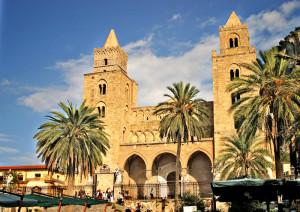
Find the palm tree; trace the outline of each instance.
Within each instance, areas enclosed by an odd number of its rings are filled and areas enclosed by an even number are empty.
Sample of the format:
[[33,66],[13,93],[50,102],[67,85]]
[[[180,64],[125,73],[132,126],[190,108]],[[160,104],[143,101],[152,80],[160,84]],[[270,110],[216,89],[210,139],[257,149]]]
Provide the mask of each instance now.
[[243,95],[240,99],[231,106],[229,112],[234,112],[234,117],[240,124],[239,131],[249,134],[255,135],[258,130],[264,132],[272,150],[275,156],[276,174],[276,178],[283,178],[280,156],[281,148],[284,142],[282,137],[279,132],[288,128],[288,125],[294,120],[296,111],[299,111],[300,107],[300,94],[299,90],[300,76],[300,67],[296,68],[287,74],[286,70],[289,62],[288,61],[276,56],[279,53],[278,48],[275,47],[268,51],[259,51],[259,55],[262,60],[258,59],[250,64],[243,63],[239,65],[253,72],[249,75],[244,75],[240,78],[237,78],[228,86],[227,91],[232,93],[232,95]]
[[217,169],[221,175],[220,178],[222,180],[242,178],[246,177],[249,178],[269,178],[268,169],[272,169],[272,163],[270,160],[272,156],[271,156],[270,152],[263,148],[264,141],[257,136],[253,136],[249,137],[244,134],[240,133],[238,134],[234,134],[230,137],[226,137],[223,146],[222,152],[216,160],[215,169]]
[[191,87],[190,82],[184,85],[182,81],[178,83],[173,83],[173,87],[168,86],[167,89],[173,94],[165,94],[163,95],[171,99],[168,101],[159,103],[156,107],[153,113],[155,115],[164,115],[160,123],[160,137],[162,138],[166,137],[167,141],[177,142],[176,172],[175,200],[175,204],[177,204],[178,197],[179,193],[179,176],[181,168],[180,162],[181,142],[188,142],[190,138],[193,142],[194,139],[200,140],[204,133],[203,123],[207,123],[206,117],[208,117],[208,113],[205,107],[201,104],[205,100],[198,98],[193,100],[200,91],[194,86]]
[[69,102],[69,107],[62,102],[58,104],[66,114],[66,115],[60,112],[50,112],[54,116],[46,116],[49,121],[43,124],[39,127],[39,132],[35,134],[33,138],[38,140],[37,145],[37,149],[38,157],[42,157],[42,160],[48,168],[50,172],[54,172],[57,168],[66,171],[67,177],[69,178],[68,189],[68,194],[73,195],[72,190],[74,185],[75,175],[78,172],[81,178],[83,176],[88,177],[88,175],[92,176],[96,168],[102,164],[102,155],[106,155],[106,152],[109,147],[108,134],[104,132],[103,122],[99,118],[97,114],[93,112],[95,108],[89,108],[85,106],[85,100],[78,109]]

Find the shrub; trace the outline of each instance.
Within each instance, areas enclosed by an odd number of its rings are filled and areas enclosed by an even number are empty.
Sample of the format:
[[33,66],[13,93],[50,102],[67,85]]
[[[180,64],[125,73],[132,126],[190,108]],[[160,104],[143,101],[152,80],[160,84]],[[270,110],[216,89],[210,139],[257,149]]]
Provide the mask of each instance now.
[[189,192],[185,192],[180,198],[181,204],[180,211],[183,211],[183,206],[197,206],[197,210],[199,210],[203,212],[205,211],[205,206],[203,200],[200,199],[197,195],[193,195]]
[[259,212],[266,211],[266,208],[264,204],[259,202],[260,201],[254,200],[256,201],[242,202],[232,202],[230,207],[228,211],[229,212],[241,212],[239,211],[248,212]]

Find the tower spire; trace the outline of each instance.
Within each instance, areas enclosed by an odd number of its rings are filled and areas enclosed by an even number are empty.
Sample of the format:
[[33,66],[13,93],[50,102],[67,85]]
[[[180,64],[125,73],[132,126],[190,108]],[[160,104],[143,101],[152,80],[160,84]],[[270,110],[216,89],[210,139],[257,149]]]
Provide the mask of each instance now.
[[103,47],[104,48],[119,47],[119,45],[114,29],[111,29],[110,33]]
[[233,11],[231,15],[226,24],[226,26],[235,26],[242,25],[241,21],[239,19],[234,11]]

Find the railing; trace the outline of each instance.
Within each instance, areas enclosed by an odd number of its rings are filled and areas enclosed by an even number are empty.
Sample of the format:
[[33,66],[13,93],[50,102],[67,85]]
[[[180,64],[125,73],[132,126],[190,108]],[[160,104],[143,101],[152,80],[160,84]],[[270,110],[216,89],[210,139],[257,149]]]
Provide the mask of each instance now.
[[[140,184],[122,185],[122,190],[125,191],[127,197],[125,198],[138,199],[151,199],[170,198],[174,198],[175,196],[175,182],[166,182],[168,183],[150,184]],[[210,197],[212,190],[211,190],[209,182],[200,183],[196,182],[191,182],[189,183],[185,183],[183,184],[179,183],[179,193],[181,194],[184,192],[188,192],[194,195],[198,195],[202,197]]]

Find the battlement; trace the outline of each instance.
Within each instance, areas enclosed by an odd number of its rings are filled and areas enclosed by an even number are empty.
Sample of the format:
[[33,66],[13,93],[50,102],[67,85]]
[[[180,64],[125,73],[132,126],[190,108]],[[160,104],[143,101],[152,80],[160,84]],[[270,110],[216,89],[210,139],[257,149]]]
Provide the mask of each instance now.
[[126,60],[128,60],[128,56],[121,47],[117,46],[119,47],[114,47],[104,48],[100,49],[102,48],[94,48],[94,55],[98,55],[107,54],[119,53],[123,56],[124,56]]

